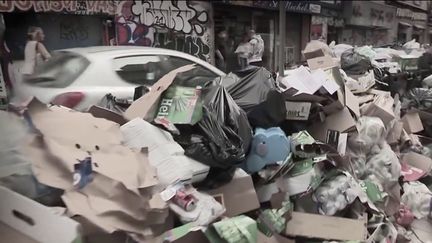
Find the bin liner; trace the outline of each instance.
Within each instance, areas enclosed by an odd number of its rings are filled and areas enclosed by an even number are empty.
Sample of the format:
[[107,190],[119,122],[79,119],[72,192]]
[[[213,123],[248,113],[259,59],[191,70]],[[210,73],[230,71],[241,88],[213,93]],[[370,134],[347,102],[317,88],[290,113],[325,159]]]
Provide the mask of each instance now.
[[211,167],[209,174],[206,180],[206,185],[219,185],[230,181],[233,175],[233,169],[244,161],[252,138],[252,130],[247,119],[247,115],[234,101],[224,87],[212,81],[203,88],[203,115],[201,120],[193,126],[178,126],[181,135],[175,136],[175,140],[184,148],[186,155]]
[[250,124],[254,127],[268,128],[272,127],[276,127],[285,120],[286,114],[285,100],[282,94],[277,91],[274,79],[269,71],[262,67],[256,69],[248,75],[242,78],[237,82],[232,85],[227,87],[227,90],[238,105],[247,113]]
[[341,58],[341,68],[348,74],[358,75],[363,74],[372,68],[371,62],[369,58],[358,53],[352,49],[346,51],[342,53]]

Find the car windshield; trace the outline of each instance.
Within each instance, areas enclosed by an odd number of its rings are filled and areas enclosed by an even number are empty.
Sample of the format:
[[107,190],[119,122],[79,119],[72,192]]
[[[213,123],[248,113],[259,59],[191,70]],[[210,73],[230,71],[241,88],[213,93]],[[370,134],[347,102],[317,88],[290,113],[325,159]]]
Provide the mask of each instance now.
[[26,83],[33,85],[46,87],[63,88],[69,86],[79,75],[83,73],[85,69],[89,66],[90,62],[84,57],[78,54],[69,52],[56,52],[49,60],[36,67],[35,73],[26,78]]

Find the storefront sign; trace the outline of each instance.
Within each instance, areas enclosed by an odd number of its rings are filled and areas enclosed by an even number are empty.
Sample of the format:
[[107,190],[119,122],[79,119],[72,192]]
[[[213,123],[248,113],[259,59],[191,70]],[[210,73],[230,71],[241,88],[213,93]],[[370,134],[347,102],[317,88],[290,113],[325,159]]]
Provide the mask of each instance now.
[[301,1],[286,1],[282,2],[278,1],[263,1],[257,0],[259,1],[253,1],[253,7],[267,8],[270,9],[279,9],[279,4],[281,3],[285,5],[285,9],[288,11],[292,12],[305,13],[314,13],[319,14],[321,11],[321,6],[317,4],[312,4],[307,2]]
[[392,26],[396,17],[396,8],[391,6],[379,4],[371,2],[367,2],[353,1],[351,10],[348,14],[348,21],[347,23],[352,25],[372,27],[392,28]]
[[408,9],[401,8],[397,8],[396,16],[400,18],[403,18],[413,20],[426,21],[427,19],[427,15],[426,13],[414,12]]
[[426,11],[428,10],[428,2],[430,1],[418,0],[397,0],[396,2],[413,7]]
[[41,12],[56,12],[60,13],[81,14],[102,14],[113,15],[115,14],[116,6],[113,0],[72,0],[42,1],[30,0],[10,1],[0,1],[0,12],[28,11]]

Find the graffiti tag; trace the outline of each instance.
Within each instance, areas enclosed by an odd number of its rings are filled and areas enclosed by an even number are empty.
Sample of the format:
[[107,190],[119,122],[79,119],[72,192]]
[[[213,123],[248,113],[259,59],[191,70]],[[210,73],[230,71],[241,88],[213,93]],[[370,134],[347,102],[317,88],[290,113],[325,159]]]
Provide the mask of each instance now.
[[135,2],[132,8],[132,13],[137,16],[138,16],[141,23],[148,26],[156,26],[165,27],[171,30],[182,32],[186,34],[190,34],[194,31],[197,35],[201,35],[205,32],[204,24],[208,22],[208,13],[205,11],[199,11],[193,7],[186,1],[135,1]]
[[12,12],[16,10],[23,11],[28,11],[33,9],[36,12],[65,12],[75,14],[99,14],[99,13],[111,15],[115,14],[116,7],[114,1],[94,0],[96,1],[88,0],[56,0],[46,1],[26,0],[14,1],[4,0],[0,0],[0,12]]
[[155,41],[154,46],[163,48],[172,49],[187,53],[198,57],[204,60],[210,60],[210,48],[208,44],[203,42],[201,38],[197,37],[189,36],[180,37],[176,36],[171,36],[167,33],[156,33],[155,36]]

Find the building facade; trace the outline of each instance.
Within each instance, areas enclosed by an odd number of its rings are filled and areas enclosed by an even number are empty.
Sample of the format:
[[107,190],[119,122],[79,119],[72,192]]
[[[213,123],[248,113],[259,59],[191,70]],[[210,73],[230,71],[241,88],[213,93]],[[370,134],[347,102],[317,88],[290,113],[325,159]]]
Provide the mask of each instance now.
[[47,1],[43,1],[22,0],[20,1],[0,1],[0,13],[2,13],[5,23],[5,39],[14,59],[22,59],[26,40],[27,31],[29,26],[38,26],[42,27],[46,35],[45,44],[48,49],[51,50],[82,46],[103,45],[108,44],[109,39],[114,37],[114,32],[109,28],[116,10],[116,5],[114,1]]

